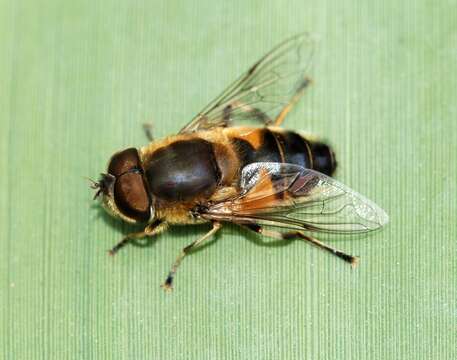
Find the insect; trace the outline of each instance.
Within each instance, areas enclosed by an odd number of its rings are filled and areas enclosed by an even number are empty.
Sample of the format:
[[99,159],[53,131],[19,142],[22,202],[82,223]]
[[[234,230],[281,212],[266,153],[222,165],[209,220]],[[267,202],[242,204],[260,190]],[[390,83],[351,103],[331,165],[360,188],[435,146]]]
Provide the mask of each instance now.
[[328,145],[318,140],[280,127],[285,117],[312,82],[306,73],[314,51],[314,42],[307,34],[299,34],[283,42],[263,57],[176,134],[150,143],[144,147],[122,150],[111,157],[107,171],[98,182],[93,182],[92,187],[97,190],[95,198],[100,195],[104,208],[114,216],[133,224],[143,225],[141,231],[127,235],[109,251],[112,256],[133,239],[154,236],[166,230],[170,225],[208,223],[212,226],[208,232],[182,249],[172,266],[162,287],[171,291],[176,272],[183,258],[192,250],[202,245],[226,223],[233,223],[262,235],[281,240],[299,238],[325,250],[355,266],[358,258],[325,244],[314,237],[313,233],[363,233],[378,229],[388,222],[388,215],[374,203],[332,178],[336,165],[334,153]]

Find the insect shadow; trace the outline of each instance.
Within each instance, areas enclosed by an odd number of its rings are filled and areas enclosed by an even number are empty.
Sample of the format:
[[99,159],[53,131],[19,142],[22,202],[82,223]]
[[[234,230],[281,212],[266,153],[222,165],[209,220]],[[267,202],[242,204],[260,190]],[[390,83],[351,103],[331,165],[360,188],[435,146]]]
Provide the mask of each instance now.
[[[92,204],[91,208],[96,211],[96,218],[100,219],[117,232],[121,234],[129,234],[141,230],[141,226],[139,227],[135,225],[117,221],[117,219],[111,216],[98,204]],[[191,239],[190,241],[196,239],[204,234],[208,231],[208,224],[198,224],[190,227],[184,226],[171,226],[166,233],[173,238],[178,238],[187,237]],[[135,247],[144,248],[152,247],[160,238],[161,234],[151,237],[147,237],[140,239],[132,239],[129,244]],[[212,240],[192,251],[192,253],[200,251],[215,243],[222,234],[218,232]],[[114,242],[119,239],[116,238]]]
[[[281,247],[289,245],[296,240],[281,240],[267,239],[246,229],[234,224],[225,223],[222,230],[214,235],[213,239],[199,247],[191,251],[191,253],[196,253],[205,249],[213,245],[222,238],[237,234],[240,234],[244,238],[258,246],[265,247]],[[92,204],[90,207],[96,211],[96,217],[121,234],[126,234],[138,231],[138,227],[134,225],[119,221],[111,216],[101,207],[97,204]],[[209,224],[199,224],[191,226],[171,226],[167,233],[173,237],[179,238],[186,237],[192,239],[196,239],[207,232]],[[142,239],[132,239],[130,245],[140,248],[146,248],[151,247],[160,239],[160,234],[152,237],[146,237]]]
[[[117,219],[108,214],[99,204],[92,204],[91,208],[96,211],[96,217],[101,220],[110,227],[120,234],[127,234],[139,231],[141,228],[132,224],[117,221]],[[155,243],[158,240],[159,236],[152,237],[148,237],[141,239],[132,239],[129,244],[141,248],[152,247]],[[113,239],[115,244],[119,239],[119,238]],[[121,238],[124,235],[120,235]]]

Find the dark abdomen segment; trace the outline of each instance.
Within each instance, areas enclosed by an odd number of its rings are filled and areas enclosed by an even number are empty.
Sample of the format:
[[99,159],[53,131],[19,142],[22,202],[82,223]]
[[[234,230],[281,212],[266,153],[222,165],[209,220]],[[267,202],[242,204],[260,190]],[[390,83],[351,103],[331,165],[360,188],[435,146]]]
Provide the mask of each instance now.
[[333,152],[328,145],[320,142],[308,140],[296,133],[291,131],[276,131],[266,128],[252,129],[252,132],[240,131],[239,137],[232,133],[232,142],[238,154],[241,164],[241,168],[248,164],[255,162],[279,162],[296,164],[308,168],[315,170],[330,176],[333,174],[336,168],[336,164]]

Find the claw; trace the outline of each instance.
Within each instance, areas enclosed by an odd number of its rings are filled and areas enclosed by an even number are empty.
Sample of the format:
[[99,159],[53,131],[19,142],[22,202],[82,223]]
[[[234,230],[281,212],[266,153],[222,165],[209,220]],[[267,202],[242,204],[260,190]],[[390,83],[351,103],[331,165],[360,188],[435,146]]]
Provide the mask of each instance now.
[[170,274],[165,281],[161,286],[165,291],[166,292],[171,292],[173,289],[172,283],[173,281],[173,276],[174,275]]
[[358,266],[359,262],[359,257],[357,256],[353,256],[351,262],[350,262],[352,269],[354,269]]
[[162,284],[161,287],[166,293],[171,293],[173,290],[173,286],[172,286],[170,282],[170,284],[166,282]]

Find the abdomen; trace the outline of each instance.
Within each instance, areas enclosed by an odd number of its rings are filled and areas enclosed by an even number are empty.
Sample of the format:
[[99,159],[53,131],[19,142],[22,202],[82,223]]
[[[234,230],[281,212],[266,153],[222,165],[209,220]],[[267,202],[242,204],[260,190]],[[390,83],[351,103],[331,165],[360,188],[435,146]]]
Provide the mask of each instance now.
[[274,162],[291,163],[315,170],[330,176],[335,172],[336,164],[334,154],[329,146],[321,142],[310,140],[294,132],[280,129],[264,128],[228,128],[224,130],[232,143],[239,158],[241,168],[248,164],[255,162]]
[[260,128],[231,127],[209,131],[201,132],[192,135],[177,136],[173,139],[166,140],[166,144],[152,144],[156,149],[142,148],[143,165],[149,189],[154,197],[162,200],[174,202],[192,201],[199,198],[209,198],[221,188],[238,184],[240,171],[246,165],[256,162],[274,162],[291,163],[315,170],[331,176],[336,166],[332,150],[326,144],[310,140],[294,132],[280,129]]

